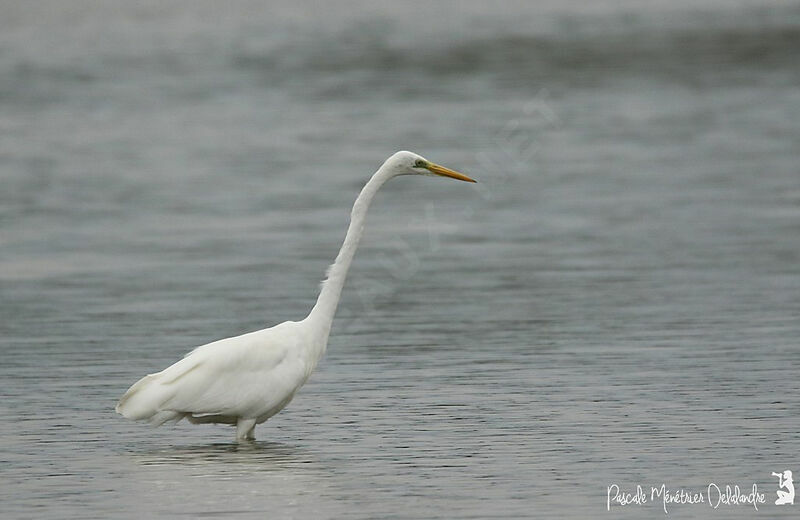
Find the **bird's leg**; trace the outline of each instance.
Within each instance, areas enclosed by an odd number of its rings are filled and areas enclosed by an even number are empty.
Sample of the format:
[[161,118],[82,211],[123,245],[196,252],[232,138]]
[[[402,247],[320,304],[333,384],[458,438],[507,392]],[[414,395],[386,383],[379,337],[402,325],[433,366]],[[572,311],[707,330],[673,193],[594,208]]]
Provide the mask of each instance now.
[[253,424],[248,431],[246,436],[247,440],[255,440],[254,430],[256,425],[254,420]]
[[249,440],[254,440],[254,430],[256,423],[256,419],[239,418],[237,422],[236,429],[236,441]]

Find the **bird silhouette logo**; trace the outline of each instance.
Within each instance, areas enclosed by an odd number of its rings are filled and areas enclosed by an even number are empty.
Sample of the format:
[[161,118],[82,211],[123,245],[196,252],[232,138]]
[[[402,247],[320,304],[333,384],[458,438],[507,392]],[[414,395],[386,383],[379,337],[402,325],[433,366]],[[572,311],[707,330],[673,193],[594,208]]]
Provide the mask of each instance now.
[[793,483],[792,470],[785,470],[781,473],[772,472],[772,476],[779,478],[779,488],[776,493],[778,498],[775,502],[776,505],[781,505],[794,504],[795,490]]

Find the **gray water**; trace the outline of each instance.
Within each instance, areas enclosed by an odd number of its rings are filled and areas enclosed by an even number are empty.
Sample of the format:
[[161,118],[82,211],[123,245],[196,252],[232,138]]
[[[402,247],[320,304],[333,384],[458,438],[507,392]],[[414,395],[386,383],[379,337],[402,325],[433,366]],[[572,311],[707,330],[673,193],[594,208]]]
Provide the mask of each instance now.
[[[800,282],[800,5],[792,2],[592,2],[510,2],[497,9],[481,2],[424,3],[352,2],[338,7],[215,2],[4,2],[0,7],[0,500],[3,518],[511,518],[664,517],[660,503],[607,508],[607,486],[705,490],[710,483],[758,487],[768,502],[759,506],[671,504],[668,517],[764,518],[798,511],[774,505],[778,471],[799,469]],[[256,430],[258,443],[235,445],[230,427],[180,425],[155,429],[125,420],[112,411],[117,399],[138,377],[165,367],[196,345],[305,316],[344,234],[350,207],[360,187],[386,156],[406,148],[480,179],[477,185],[427,178],[399,178],[388,184],[373,206],[323,362],[289,407]]]

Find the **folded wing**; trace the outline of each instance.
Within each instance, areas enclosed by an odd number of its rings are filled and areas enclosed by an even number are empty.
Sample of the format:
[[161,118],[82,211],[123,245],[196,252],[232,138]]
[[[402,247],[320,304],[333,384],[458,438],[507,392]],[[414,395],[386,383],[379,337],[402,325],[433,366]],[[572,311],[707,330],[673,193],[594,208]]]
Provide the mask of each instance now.
[[174,364],[158,373],[147,375],[132,386],[119,401],[115,410],[127,418],[148,421],[156,425],[169,421],[178,421],[184,417],[199,419],[195,422],[234,422],[238,417],[259,418],[275,413],[287,403],[305,379],[307,371],[302,358],[296,354],[294,337],[281,325],[272,328],[214,342],[198,347]]

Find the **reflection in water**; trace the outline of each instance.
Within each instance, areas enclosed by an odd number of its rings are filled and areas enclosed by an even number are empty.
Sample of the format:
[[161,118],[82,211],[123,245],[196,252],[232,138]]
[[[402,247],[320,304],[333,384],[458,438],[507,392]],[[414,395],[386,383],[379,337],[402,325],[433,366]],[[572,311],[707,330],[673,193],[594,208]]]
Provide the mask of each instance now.
[[134,461],[135,467],[130,470],[126,485],[134,484],[133,492],[120,499],[134,510],[140,506],[136,497],[157,497],[158,505],[168,511],[183,510],[210,516],[254,515],[258,517],[280,511],[290,511],[300,506],[311,514],[320,511],[345,513],[331,498],[342,494],[331,474],[310,452],[289,444],[261,441],[245,443],[218,443],[156,448],[125,451],[122,458]]
[[189,468],[203,467],[203,471],[210,472],[207,476],[242,475],[256,472],[277,471],[301,468],[305,470],[319,469],[319,463],[310,453],[298,447],[283,443],[264,441],[253,441],[238,443],[217,443],[206,445],[179,446],[140,452],[128,452],[135,462],[143,466],[159,466]]

